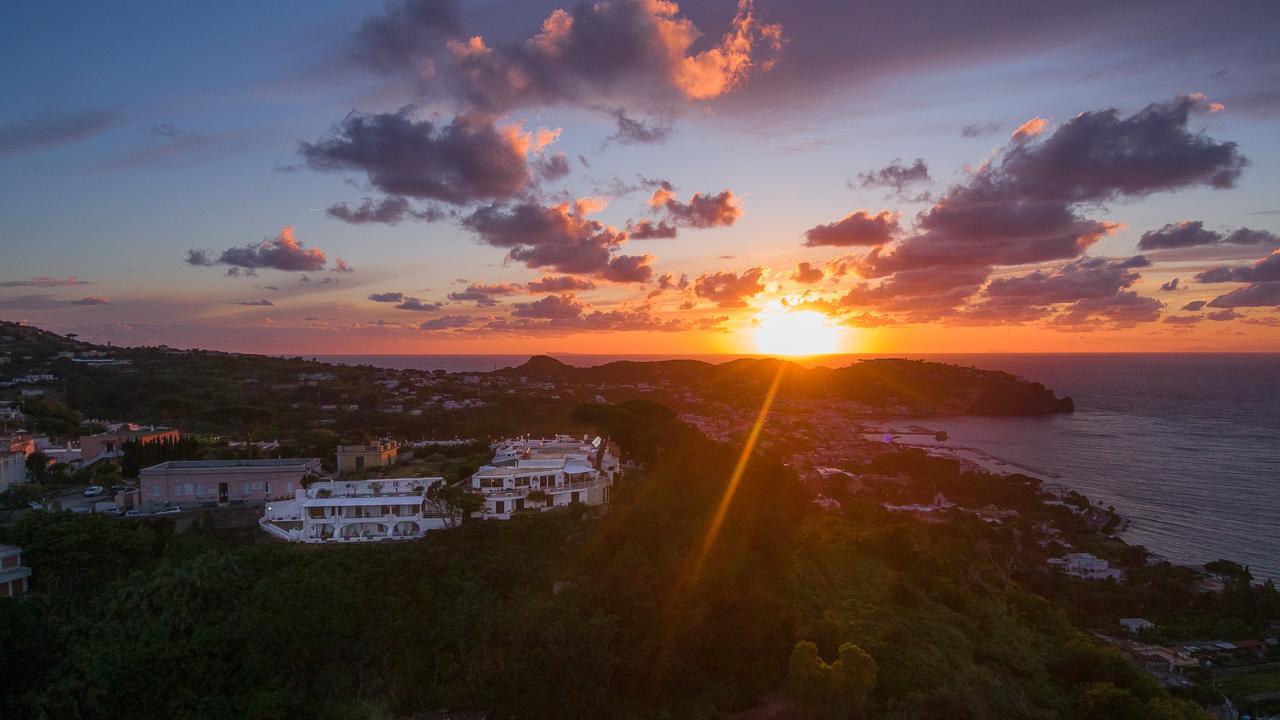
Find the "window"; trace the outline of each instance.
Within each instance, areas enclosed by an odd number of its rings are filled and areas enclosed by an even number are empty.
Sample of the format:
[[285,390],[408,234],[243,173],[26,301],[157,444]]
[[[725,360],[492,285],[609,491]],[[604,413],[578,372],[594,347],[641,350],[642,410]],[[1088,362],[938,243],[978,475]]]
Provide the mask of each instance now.
[[572,493],[571,500],[572,503],[580,503],[580,491],[576,491]]
[[355,459],[355,470],[359,471],[363,470],[365,465],[365,458],[362,456],[357,456]]
[[270,483],[265,481],[263,483],[263,490],[265,494],[269,495],[270,493]]
[[161,494],[160,490],[161,490],[160,486],[158,485],[153,485],[151,489],[153,493],[151,493],[153,497],[159,497]]
[[495,514],[503,514],[505,511],[505,505],[504,501],[495,501]]

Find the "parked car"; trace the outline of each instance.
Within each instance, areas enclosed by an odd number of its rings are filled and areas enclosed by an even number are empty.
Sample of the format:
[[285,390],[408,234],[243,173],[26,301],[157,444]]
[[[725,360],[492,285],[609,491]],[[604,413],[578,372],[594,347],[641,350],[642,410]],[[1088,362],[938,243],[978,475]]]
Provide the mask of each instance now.
[[154,513],[155,515],[176,514],[182,512],[181,506],[172,506],[158,511]]
[[117,507],[110,507],[99,511],[101,513],[114,516],[121,516],[123,513],[121,509]]
[[105,493],[105,488],[102,486],[93,485],[95,486],[90,486],[84,490],[83,495],[85,497],[95,497]]
[[150,514],[140,509],[134,508],[136,509],[131,509],[125,512],[125,517],[137,517],[146,516]]

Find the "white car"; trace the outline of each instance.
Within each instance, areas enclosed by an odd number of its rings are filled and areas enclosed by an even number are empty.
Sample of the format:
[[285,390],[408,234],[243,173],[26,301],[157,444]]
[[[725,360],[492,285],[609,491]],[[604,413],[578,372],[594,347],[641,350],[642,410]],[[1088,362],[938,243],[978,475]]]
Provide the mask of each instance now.
[[105,493],[105,487],[93,485],[86,488],[83,492],[83,497],[95,497]]
[[154,513],[155,515],[176,514],[182,512],[181,506],[172,506],[158,511]]
[[136,509],[131,509],[125,512],[125,517],[137,517],[146,516],[150,514],[140,509],[134,508]]

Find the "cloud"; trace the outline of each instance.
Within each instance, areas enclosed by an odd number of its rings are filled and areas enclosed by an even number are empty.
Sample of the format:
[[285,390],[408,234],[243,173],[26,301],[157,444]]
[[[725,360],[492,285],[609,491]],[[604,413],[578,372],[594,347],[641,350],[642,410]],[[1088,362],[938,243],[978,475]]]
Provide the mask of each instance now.
[[110,300],[106,297],[91,295],[75,300],[71,300],[72,304],[85,306],[102,305],[110,304]]
[[746,300],[763,292],[766,288],[763,280],[764,268],[755,267],[738,274],[729,271],[704,274],[698,277],[694,285],[695,295],[713,301],[721,308],[736,308],[748,306]]
[[404,300],[404,294],[400,292],[386,292],[382,293],[374,293],[369,295],[368,298],[371,301],[381,303],[398,303]]
[[440,46],[443,39],[460,36],[462,32],[461,12],[456,0],[399,0],[386,4],[383,14],[366,19],[350,40],[349,55],[353,60],[371,69],[387,73],[407,71],[420,76],[434,75],[433,51]]
[[1156,321],[1164,304],[1154,298],[1139,295],[1132,291],[1124,291],[1111,296],[1081,299],[1067,307],[1064,312],[1053,319],[1053,324],[1060,326],[1075,326],[1108,323],[1117,328],[1131,327],[1138,323]]
[[512,317],[525,318],[558,319],[576,318],[583,314],[585,306],[577,300],[573,294],[564,294],[560,295],[548,295],[538,300],[527,303],[515,303],[512,312]]
[[567,275],[563,276],[546,276],[534,281],[527,283],[527,289],[531,292],[538,292],[555,293],[567,291],[573,291],[590,290],[596,287],[595,283],[588,279]]
[[867,276],[878,276],[909,269],[939,265],[998,266],[1072,259],[1117,226],[1080,216],[1080,208],[1119,198],[1134,198],[1201,185],[1222,189],[1233,187],[1247,163],[1234,142],[1220,142],[1187,128],[1193,113],[1208,112],[1211,106],[1202,96],[1183,95],[1124,117],[1115,109],[1085,112],[1058,126],[1053,132],[1011,141],[997,155],[950,189],[930,208],[918,215],[915,232],[885,252],[878,249],[869,254],[859,269]]
[[1207,301],[1201,300],[1187,302],[1181,309],[1184,311],[1196,312],[1201,310],[1207,303]]
[[877,170],[860,172],[857,177],[860,186],[864,188],[875,187],[881,187],[890,188],[900,193],[909,186],[914,184],[931,182],[928,168],[923,159],[917,158],[911,166],[904,166],[900,159],[896,159],[886,166]]
[[1249,266],[1221,266],[1213,267],[1197,274],[1194,279],[1201,283],[1244,282],[1254,283],[1261,282],[1273,282],[1280,281],[1280,248]]
[[819,282],[823,280],[825,276],[823,269],[815,266],[808,262],[800,262],[790,277],[793,281],[805,284],[811,284]]
[[885,210],[873,215],[863,209],[848,214],[840,220],[833,223],[818,225],[805,232],[806,246],[836,246],[840,247],[857,246],[879,246],[891,242],[897,235],[900,229],[898,213]]
[[355,272],[355,269],[343,259],[335,257],[334,260],[334,265],[330,272],[347,273]]
[[1196,324],[1202,321],[1203,318],[1199,316],[1183,316],[1169,315],[1164,317],[1163,322],[1168,324],[1183,325],[1189,325]]
[[564,177],[571,173],[567,157],[564,153],[557,153],[553,155],[540,157],[534,161],[533,166],[540,178],[547,181],[553,181]]
[[548,319],[523,317],[495,319],[476,330],[485,333],[507,333],[529,336],[554,336],[585,332],[596,333],[608,332],[647,331],[677,332],[706,327],[708,322],[713,325],[721,319],[700,318],[692,323],[681,319],[664,319],[657,317],[647,309],[629,310],[622,309],[607,311],[584,311],[580,314]]
[[1011,140],[1017,142],[1025,141],[1040,135],[1048,127],[1049,121],[1043,118],[1037,117],[1025,122],[1016,129],[1011,136]]
[[352,207],[344,202],[336,204],[327,208],[326,215],[350,224],[359,224],[380,223],[393,225],[410,218],[432,222],[446,218],[446,213],[438,208],[430,207],[421,211],[414,210],[406,198],[393,196],[376,202],[366,197],[358,207]]
[[263,299],[233,302],[234,305],[249,306],[254,306],[267,307],[274,306],[274,304],[270,299]]
[[235,134],[226,132],[212,133],[194,133],[182,130],[170,123],[163,123],[152,127],[151,132],[152,144],[132,151],[110,164],[114,168],[164,167],[185,167],[197,161],[224,157],[230,149],[244,148],[243,142],[229,149],[227,145],[236,139]]
[[1240,318],[1245,316],[1235,312],[1233,309],[1228,308],[1205,314],[1205,318],[1211,321],[1227,321]]
[[1280,245],[1280,236],[1267,231],[1242,228],[1226,233],[1205,229],[1201,221],[1182,221],[1177,223],[1169,223],[1160,228],[1143,233],[1138,244],[1138,250],[1171,249],[1212,245]]
[[326,254],[319,248],[307,248],[295,238],[294,227],[286,226],[275,238],[267,238],[258,243],[227,249],[215,258],[210,250],[188,250],[186,263],[199,266],[228,265],[232,266],[230,274],[239,274],[237,269],[253,270],[267,268],[293,272],[319,271],[325,267]]
[[462,114],[445,124],[430,120],[414,120],[412,106],[393,113],[349,114],[329,136],[314,143],[301,142],[299,151],[309,166],[318,171],[363,171],[373,186],[387,194],[461,204],[485,200],[508,199],[524,191],[533,182],[526,156],[534,147],[535,135],[522,131],[518,125],[496,126],[491,117],[477,114]]
[[640,144],[656,144],[664,142],[670,135],[673,129],[671,124],[664,120],[658,120],[647,122],[628,116],[624,108],[618,107],[610,110],[609,114],[615,119],[617,131],[607,138],[605,143],[614,142],[625,145]]
[[471,284],[462,291],[449,293],[447,299],[460,302],[473,301],[480,307],[490,307],[499,304],[495,297],[516,294],[522,292],[522,286],[506,283],[499,284]]
[[626,256],[612,254],[628,239],[625,232],[586,217],[587,205],[580,201],[574,207],[567,203],[549,206],[532,203],[521,203],[508,207],[493,205],[481,206],[463,219],[462,224],[488,245],[508,249],[508,257],[532,268],[548,268],[559,273],[592,275],[599,278],[627,282],[646,282],[652,274],[650,255]]
[[1103,258],[1085,258],[1060,265],[1049,271],[1036,270],[1026,275],[998,278],[991,281],[984,290],[984,296],[1018,298],[1030,304],[1041,305],[1064,303],[1089,298],[1106,298],[1132,286],[1141,276],[1133,269],[1150,265],[1142,255],[1124,260],[1111,260]]
[[423,322],[419,326],[420,330],[428,331],[454,329],[466,327],[472,324],[473,320],[465,316],[446,315]]
[[106,109],[88,109],[36,117],[0,126],[0,156],[15,155],[69,144],[94,137],[117,125],[124,118],[120,112]]
[[677,237],[678,231],[677,226],[665,220],[655,222],[645,219],[628,226],[628,231],[632,239],[642,240],[649,239],[671,239]]
[[80,280],[73,276],[68,276],[64,278],[60,278],[45,276],[39,276],[23,280],[19,280],[0,282],[0,287],[31,287],[46,288],[79,286],[91,284],[91,281]]
[[1162,284],[1159,289],[1162,292],[1167,292],[1176,291],[1179,286],[1179,278],[1174,278]]
[[960,131],[961,136],[967,138],[974,138],[992,135],[998,132],[1001,128],[1000,124],[992,122],[978,124],[968,124],[962,127]]
[[435,312],[440,310],[442,306],[440,303],[431,302],[415,297],[405,296],[402,301],[395,305],[395,308],[400,310],[424,312]]
[[1208,303],[1208,307],[1221,308],[1280,306],[1280,282],[1257,282],[1236,289],[1228,293],[1214,298]]
[[665,212],[672,222],[677,225],[698,228],[706,228],[731,225],[743,214],[732,191],[726,190],[714,195],[695,192],[687,203],[680,202],[668,186],[662,185],[654,192],[649,201],[651,207]]
[[[445,90],[457,101],[482,111],[500,113],[519,107],[629,99],[657,102],[705,100],[721,96],[742,85],[754,71],[768,69],[782,44],[781,27],[759,22],[749,0],[741,0],[729,31],[717,41],[696,52],[691,49],[701,33],[688,19],[679,16],[676,3],[653,0],[608,0],[604,2],[574,4],[571,10],[557,9],[545,18],[540,33],[523,42],[491,44],[479,36],[440,43],[441,50],[424,59],[420,43],[407,46],[412,64],[389,61],[393,53],[381,53],[371,67],[419,74],[432,90]],[[429,59],[431,73],[423,73]]]

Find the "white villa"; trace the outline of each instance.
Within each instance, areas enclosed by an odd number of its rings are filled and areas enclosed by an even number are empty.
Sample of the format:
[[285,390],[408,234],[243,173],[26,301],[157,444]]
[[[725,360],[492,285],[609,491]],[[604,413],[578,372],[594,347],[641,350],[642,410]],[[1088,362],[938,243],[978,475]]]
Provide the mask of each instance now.
[[549,439],[520,438],[504,440],[496,444],[493,458],[489,464],[480,468],[471,478],[471,491],[482,496],[484,500],[481,516],[490,519],[509,519],[512,513],[521,510],[544,510],[573,503],[589,505],[606,505],[610,500],[611,489],[620,467],[617,455],[611,451],[610,444],[598,437],[591,440],[564,435]]
[[281,539],[299,542],[354,542],[419,538],[429,531],[456,526],[461,519],[461,514],[426,496],[432,485],[443,484],[443,478],[428,477],[361,481],[322,480],[296,492],[293,499],[268,502],[259,523],[263,530]]

